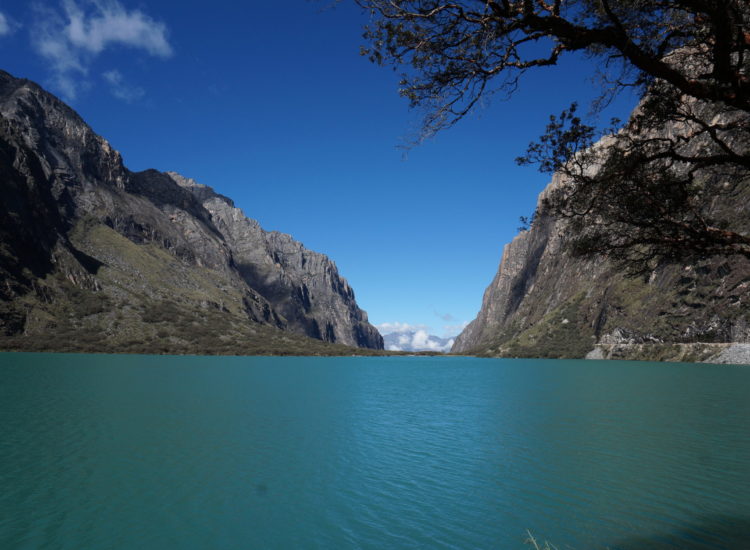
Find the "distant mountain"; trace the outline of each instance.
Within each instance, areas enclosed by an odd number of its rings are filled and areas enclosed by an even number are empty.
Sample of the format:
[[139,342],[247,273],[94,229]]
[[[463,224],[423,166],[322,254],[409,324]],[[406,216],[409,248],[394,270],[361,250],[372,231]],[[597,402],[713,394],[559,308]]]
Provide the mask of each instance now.
[[355,301],[354,292],[329,258],[306,248],[287,234],[265,231],[224,196],[176,173],[151,170],[133,173],[124,166],[120,155],[69,107],[33,83],[0,71],[0,332],[0,349],[36,349],[96,351],[147,351],[185,353],[303,352],[309,344],[317,351],[325,349],[309,340],[382,350],[384,341]]
[[446,352],[450,350],[454,343],[454,338],[442,338],[428,334],[425,330],[407,331],[395,332],[384,335],[384,339],[385,349],[391,351],[433,351]]

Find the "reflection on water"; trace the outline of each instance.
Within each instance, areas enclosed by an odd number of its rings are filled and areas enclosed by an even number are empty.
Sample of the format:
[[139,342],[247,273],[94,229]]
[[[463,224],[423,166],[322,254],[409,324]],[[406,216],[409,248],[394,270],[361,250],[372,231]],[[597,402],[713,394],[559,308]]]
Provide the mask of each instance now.
[[237,358],[0,354],[0,548],[522,548],[527,529],[561,549],[750,548],[747,517],[750,507],[750,367],[583,361],[490,360],[458,358]]

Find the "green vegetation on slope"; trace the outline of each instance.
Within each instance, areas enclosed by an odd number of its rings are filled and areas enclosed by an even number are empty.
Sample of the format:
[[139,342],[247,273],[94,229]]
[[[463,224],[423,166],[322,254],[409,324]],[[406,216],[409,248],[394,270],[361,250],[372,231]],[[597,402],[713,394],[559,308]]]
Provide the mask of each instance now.
[[[581,306],[584,298],[584,294],[579,294],[569,302],[563,304],[546,315],[538,322],[525,329],[519,331],[517,326],[512,326],[492,342],[486,344],[484,348],[478,351],[476,355],[483,356],[558,358],[573,358],[582,357],[592,349],[595,339],[592,328],[587,325]],[[588,338],[582,336],[588,333]]]
[[0,304],[0,314],[4,321],[0,336],[0,350],[12,351],[87,352],[170,354],[244,355],[381,355],[387,352],[328,343],[280,329],[271,322],[252,318],[256,311],[262,311],[263,303],[257,296],[242,294],[230,279],[232,275],[184,262],[153,242],[137,244],[91,217],[80,220],[69,236],[73,245],[93,260],[95,268],[87,272],[62,248],[57,251],[57,268],[34,285],[32,291]]

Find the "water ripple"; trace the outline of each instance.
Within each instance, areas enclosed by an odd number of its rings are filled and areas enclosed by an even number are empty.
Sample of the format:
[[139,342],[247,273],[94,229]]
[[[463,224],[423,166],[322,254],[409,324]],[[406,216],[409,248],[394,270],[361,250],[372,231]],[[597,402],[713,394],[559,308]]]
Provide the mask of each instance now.
[[527,528],[562,549],[750,548],[750,369],[641,363],[495,360],[452,358],[202,358],[0,354],[0,465],[0,548],[363,548],[522,548]]

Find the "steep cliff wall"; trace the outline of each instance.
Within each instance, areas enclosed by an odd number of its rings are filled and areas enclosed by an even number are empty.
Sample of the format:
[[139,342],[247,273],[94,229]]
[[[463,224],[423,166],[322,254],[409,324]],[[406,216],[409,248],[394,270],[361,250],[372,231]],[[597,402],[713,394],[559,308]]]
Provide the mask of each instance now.
[[79,349],[90,351],[253,352],[304,351],[305,340],[291,335],[307,336],[326,342],[382,349],[382,339],[355,302],[353,292],[327,257],[307,250],[288,236],[266,232],[234,208],[230,200],[179,176],[152,171],[130,173],[107,141],[94,133],[74,111],[35,84],[0,71],[0,183],[3,192],[0,207],[0,336],[5,349]]
[[[604,256],[580,257],[572,256],[565,245],[570,237],[567,222],[541,215],[529,230],[521,232],[505,247],[497,274],[485,292],[479,314],[457,338],[451,351],[493,356],[536,357],[580,357],[613,358],[712,361],[733,344],[750,343],[750,261],[741,257],[714,257],[691,264],[664,263],[647,276],[638,278],[627,277]],[[747,226],[750,200],[750,179],[741,184],[736,196],[714,201],[708,208]],[[750,354],[740,352],[721,357],[733,356],[735,362],[750,362]],[[560,183],[560,176],[556,176],[540,197],[540,201]]]
[[382,349],[382,336],[368,323],[366,313],[357,306],[353,291],[345,279],[340,276],[334,262],[324,255],[307,249],[288,234],[264,231],[257,221],[247,218],[229,198],[216,193],[213,189],[170,171],[169,176],[182,188],[188,190],[208,212],[231,250],[235,265],[245,282],[274,304],[274,310],[284,318],[289,328],[322,340],[363,347]]

